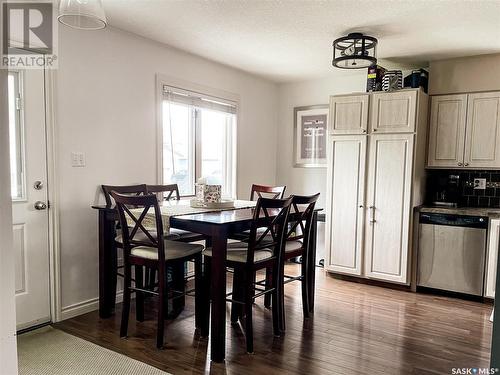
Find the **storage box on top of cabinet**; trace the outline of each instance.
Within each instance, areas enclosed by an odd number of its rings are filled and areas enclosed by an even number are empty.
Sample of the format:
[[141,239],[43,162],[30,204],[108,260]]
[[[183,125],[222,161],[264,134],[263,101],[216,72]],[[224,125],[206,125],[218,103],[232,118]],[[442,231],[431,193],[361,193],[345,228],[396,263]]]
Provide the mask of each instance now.
[[443,168],[500,169],[500,92],[478,93],[432,96],[431,101],[430,132],[429,139],[428,160],[427,164],[429,168]]
[[325,267],[328,271],[404,284],[409,284],[409,269],[411,256],[413,208],[423,203],[424,187],[428,96],[420,89],[339,96],[332,96],[330,100],[330,121],[328,165],[327,220],[326,234],[327,257]]

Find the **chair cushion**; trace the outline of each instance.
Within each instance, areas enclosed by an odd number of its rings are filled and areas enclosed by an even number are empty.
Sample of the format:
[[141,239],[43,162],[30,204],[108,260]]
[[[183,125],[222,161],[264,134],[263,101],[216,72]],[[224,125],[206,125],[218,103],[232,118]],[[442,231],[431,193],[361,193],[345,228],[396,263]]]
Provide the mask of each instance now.
[[170,228],[170,235],[177,236],[178,236],[179,239],[184,239],[184,240],[192,237],[194,238],[198,238],[203,237],[203,235],[198,233],[192,232],[174,228]]
[[[135,236],[134,239],[138,241],[150,242],[149,236],[148,238],[147,235],[142,232],[138,232]],[[176,234],[170,234],[166,236],[165,237],[166,240],[175,240],[180,238],[180,236]],[[121,244],[123,244],[123,238],[122,234],[120,234],[115,237],[115,241]],[[150,233],[155,237],[156,237],[156,232],[151,231]]]
[[286,241],[285,246],[285,252],[291,252],[299,249],[302,248],[303,244],[304,243],[300,240],[289,240],[291,241]]
[[[227,248],[227,255],[226,259],[234,262],[245,263],[247,259],[248,244],[241,242],[236,242],[232,243],[228,243]],[[265,249],[256,250],[254,253],[254,262],[258,262],[272,257],[273,253],[270,249],[265,248]],[[207,248],[204,253],[205,256],[212,256],[212,248]]]
[[[183,258],[192,255],[203,252],[204,247],[203,245],[195,244],[191,244],[175,241],[165,240],[165,260],[171,260]],[[131,255],[142,258],[154,260],[158,260],[158,252],[157,248],[145,246],[138,246],[131,249]]]

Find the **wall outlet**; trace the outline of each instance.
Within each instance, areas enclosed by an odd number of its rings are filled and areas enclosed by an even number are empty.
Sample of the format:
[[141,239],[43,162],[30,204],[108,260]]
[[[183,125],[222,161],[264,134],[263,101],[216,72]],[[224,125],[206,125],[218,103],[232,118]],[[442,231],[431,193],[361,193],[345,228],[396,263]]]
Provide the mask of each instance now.
[[85,154],[80,152],[72,152],[71,155],[71,163],[72,167],[85,167]]
[[486,179],[484,178],[475,178],[474,181],[474,189],[477,190],[482,190],[486,189]]

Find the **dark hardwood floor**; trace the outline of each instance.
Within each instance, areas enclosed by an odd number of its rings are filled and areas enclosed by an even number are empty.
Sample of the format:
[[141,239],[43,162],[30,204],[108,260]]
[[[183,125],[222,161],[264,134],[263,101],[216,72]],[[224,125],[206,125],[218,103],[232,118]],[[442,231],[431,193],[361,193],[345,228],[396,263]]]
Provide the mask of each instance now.
[[[194,337],[194,300],[188,297],[186,309],[177,319],[168,322],[165,332],[166,349],[160,351],[155,348],[155,327],[154,312],[146,308],[146,321],[138,324],[132,311],[128,339],[119,339],[120,306],[113,318],[100,320],[97,311],[55,324],[55,327],[110,349],[147,363],[173,374],[199,374],[211,372],[215,374],[386,374],[450,374],[453,367],[489,367],[490,348],[492,325],[489,321],[492,305],[446,297],[395,290],[334,279],[318,269],[316,287],[316,301],[314,317],[304,322],[302,316],[299,282],[286,285],[287,331],[283,337],[273,338],[271,312],[264,308],[262,299],[258,299],[254,311],[255,355],[246,355],[244,336],[240,328],[227,324],[227,354],[225,364],[213,364],[207,361],[208,340]],[[297,265],[287,265],[287,274],[298,270]]]

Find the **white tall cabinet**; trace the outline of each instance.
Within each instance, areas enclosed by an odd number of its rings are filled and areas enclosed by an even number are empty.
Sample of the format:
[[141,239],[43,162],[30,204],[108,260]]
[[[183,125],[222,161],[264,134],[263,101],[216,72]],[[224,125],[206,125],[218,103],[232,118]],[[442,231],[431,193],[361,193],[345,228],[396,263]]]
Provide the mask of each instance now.
[[[427,109],[428,96],[419,89],[409,89],[396,92],[334,96],[330,97],[330,117],[327,208],[326,269],[331,272],[404,284],[409,284],[409,275],[411,243],[412,208],[422,203],[424,187]],[[339,117],[336,113],[345,101],[369,104],[359,105],[366,113],[353,110]],[[368,118],[366,134],[360,133],[359,119]],[[341,134],[335,128],[335,119],[341,117],[343,125]],[[353,129],[350,135],[345,129]]]

